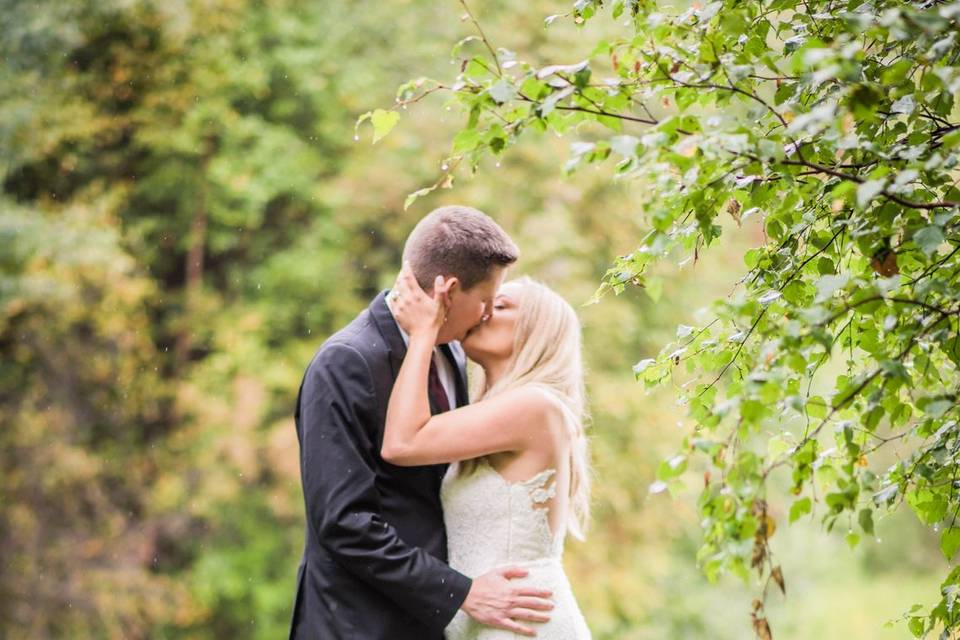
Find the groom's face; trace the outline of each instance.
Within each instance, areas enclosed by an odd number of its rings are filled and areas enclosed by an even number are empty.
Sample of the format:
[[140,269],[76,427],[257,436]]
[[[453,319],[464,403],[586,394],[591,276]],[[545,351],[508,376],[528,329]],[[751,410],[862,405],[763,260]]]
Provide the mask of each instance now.
[[506,273],[506,267],[493,267],[487,278],[465,291],[459,286],[459,282],[452,286],[449,295],[450,305],[447,316],[447,320],[439,332],[437,343],[442,344],[449,342],[462,340],[467,332],[476,326],[492,313],[493,305],[493,300],[503,281]]

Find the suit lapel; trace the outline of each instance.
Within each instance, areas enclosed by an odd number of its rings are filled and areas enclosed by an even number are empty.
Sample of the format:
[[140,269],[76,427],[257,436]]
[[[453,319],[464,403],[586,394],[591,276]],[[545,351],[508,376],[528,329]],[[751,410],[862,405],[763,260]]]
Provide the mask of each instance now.
[[407,349],[395,320],[386,302],[386,296],[389,290],[383,290],[371,303],[368,309],[380,333],[384,339],[389,355],[392,377],[395,381],[406,353]]

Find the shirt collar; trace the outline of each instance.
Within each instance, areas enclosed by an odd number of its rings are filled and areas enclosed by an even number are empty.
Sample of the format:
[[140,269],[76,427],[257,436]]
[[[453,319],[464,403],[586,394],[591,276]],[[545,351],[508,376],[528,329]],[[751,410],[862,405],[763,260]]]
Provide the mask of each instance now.
[[409,337],[408,333],[404,330],[396,319],[393,313],[392,307],[390,302],[390,298],[388,295],[387,300],[387,306],[394,321],[398,329],[403,340],[405,345],[409,345]]

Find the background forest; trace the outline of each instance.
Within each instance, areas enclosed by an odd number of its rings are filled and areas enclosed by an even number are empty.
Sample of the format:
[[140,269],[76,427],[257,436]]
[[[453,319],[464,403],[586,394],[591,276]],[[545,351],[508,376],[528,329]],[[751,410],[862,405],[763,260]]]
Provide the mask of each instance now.
[[[569,542],[565,564],[596,638],[633,640],[749,637],[751,586],[729,577],[711,585],[697,569],[696,483],[677,495],[648,493],[661,460],[676,448],[688,417],[669,392],[646,393],[631,367],[674,337],[677,323],[693,323],[708,300],[726,295],[743,271],[742,252],[763,240],[760,226],[725,221],[731,239],[722,249],[662,272],[662,289],[631,290],[586,306],[613,260],[636,247],[642,228],[635,207],[645,188],[590,169],[565,177],[555,159],[568,154],[569,139],[527,138],[475,176],[402,207],[407,194],[435,181],[464,115],[435,95],[412,107],[389,136],[372,146],[365,128],[353,137],[358,115],[393,102],[397,87],[415,75],[451,76],[450,46],[473,31],[456,2],[358,0],[338,5],[279,0],[84,1],[42,2],[0,0],[0,564],[0,638],[279,638],[287,632],[303,538],[303,508],[292,410],[302,372],[320,343],[393,280],[405,236],[422,214],[443,203],[466,203],[488,212],[512,234],[524,253],[515,271],[542,279],[578,305],[584,323],[595,474],[595,517],[587,543]],[[906,512],[876,522],[876,536],[850,551],[840,531],[828,535],[813,516],[777,531],[771,542],[790,577],[786,598],[775,597],[766,606],[779,638],[910,638],[904,623],[882,626],[915,602],[932,602],[946,565],[934,536]],[[531,60],[578,60],[590,54],[592,41],[570,23],[543,28],[543,17],[567,9],[552,0],[490,1],[474,8],[490,38]]]

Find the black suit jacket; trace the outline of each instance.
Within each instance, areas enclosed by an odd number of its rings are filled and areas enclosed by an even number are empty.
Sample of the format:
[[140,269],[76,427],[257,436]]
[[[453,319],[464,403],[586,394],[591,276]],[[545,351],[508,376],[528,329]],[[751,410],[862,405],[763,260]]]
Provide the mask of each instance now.
[[[298,575],[290,638],[298,640],[438,640],[469,592],[471,580],[446,565],[446,539],[439,493],[441,481],[447,465],[400,467],[382,461],[380,451],[389,396],[407,348],[382,293],[357,318],[323,344],[307,368],[294,412],[300,451],[301,477],[306,509],[306,541]],[[456,343],[441,348],[456,369],[458,406],[467,402],[465,357]]]

